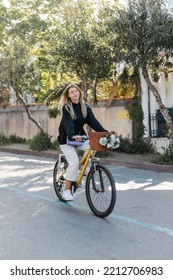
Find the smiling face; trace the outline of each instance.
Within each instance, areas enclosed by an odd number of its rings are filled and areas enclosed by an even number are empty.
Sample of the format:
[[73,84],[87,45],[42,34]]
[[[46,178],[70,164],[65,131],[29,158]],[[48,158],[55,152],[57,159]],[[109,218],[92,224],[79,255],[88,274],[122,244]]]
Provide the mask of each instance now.
[[79,102],[80,94],[79,90],[75,87],[70,87],[68,90],[68,96],[71,100],[72,102],[77,104]]

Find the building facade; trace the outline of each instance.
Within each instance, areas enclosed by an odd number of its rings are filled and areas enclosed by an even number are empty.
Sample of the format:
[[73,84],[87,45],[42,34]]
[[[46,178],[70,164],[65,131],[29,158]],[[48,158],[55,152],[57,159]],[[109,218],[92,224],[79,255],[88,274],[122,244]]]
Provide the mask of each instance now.
[[[157,147],[157,150],[161,153],[169,146],[169,142],[166,136],[167,134],[166,123],[160,111],[157,103],[155,98],[153,94],[148,88],[148,86],[142,75],[142,73],[140,73],[141,79],[141,87],[142,91],[141,100],[144,115],[145,137],[151,137],[152,140]],[[158,83],[154,83],[154,84],[158,91],[162,100],[162,102],[168,109],[171,116],[173,122],[173,72],[170,72],[167,77],[164,73],[160,73],[160,78]]]

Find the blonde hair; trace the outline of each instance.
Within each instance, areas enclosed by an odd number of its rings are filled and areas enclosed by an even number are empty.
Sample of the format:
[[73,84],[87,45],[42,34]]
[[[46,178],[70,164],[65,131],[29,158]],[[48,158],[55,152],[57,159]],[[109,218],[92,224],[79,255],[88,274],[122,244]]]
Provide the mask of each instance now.
[[64,105],[69,112],[73,120],[74,118],[75,120],[76,116],[74,112],[71,100],[68,96],[69,90],[70,88],[74,87],[78,90],[80,94],[79,99],[79,101],[81,105],[82,113],[84,117],[84,119],[87,115],[87,110],[86,105],[84,100],[82,91],[81,90],[76,83],[71,83],[67,85],[67,86],[63,92],[59,102],[59,109],[62,115],[62,109]]

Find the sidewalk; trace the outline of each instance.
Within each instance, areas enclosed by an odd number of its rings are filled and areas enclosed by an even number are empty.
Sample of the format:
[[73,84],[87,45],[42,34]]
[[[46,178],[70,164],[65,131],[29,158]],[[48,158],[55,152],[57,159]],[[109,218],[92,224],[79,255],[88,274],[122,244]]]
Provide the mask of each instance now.
[[[173,173],[173,165],[164,165],[156,164],[152,163],[152,159],[154,158],[154,155],[131,154],[115,152],[112,152],[111,156],[104,158],[100,158],[100,162],[104,164],[112,164],[126,167],[139,169],[150,170],[158,172],[168,172]],[[10,144],[12,145],[4,146],[0,146],[0,152],[29,155],[38,156],[57,159],[60,151],[57,150],[53,151],[34,151],[30,150],[28,145],[26,144]]]

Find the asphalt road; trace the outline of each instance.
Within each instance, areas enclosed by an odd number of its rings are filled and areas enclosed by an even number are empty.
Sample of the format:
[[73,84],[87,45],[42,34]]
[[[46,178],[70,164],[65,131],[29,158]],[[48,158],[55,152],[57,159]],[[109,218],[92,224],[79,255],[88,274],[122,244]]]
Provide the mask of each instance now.
[[58,200],[54,192],[52,182],[52,174],[55,160],[41,157],[37,157],[25,155],[18,155],[0,152],[0,260],[68,260],[72,259],[89,260],[173,260],[173,174],[126,168],[121,166],[107,165],[115,178],[117,190],[117,202],[113,213],[108,217],[104,219],[98,218],[92,214],[87,204],[85,196],[84,188],[79,190],[74,201],[69,203],[63,203]]

